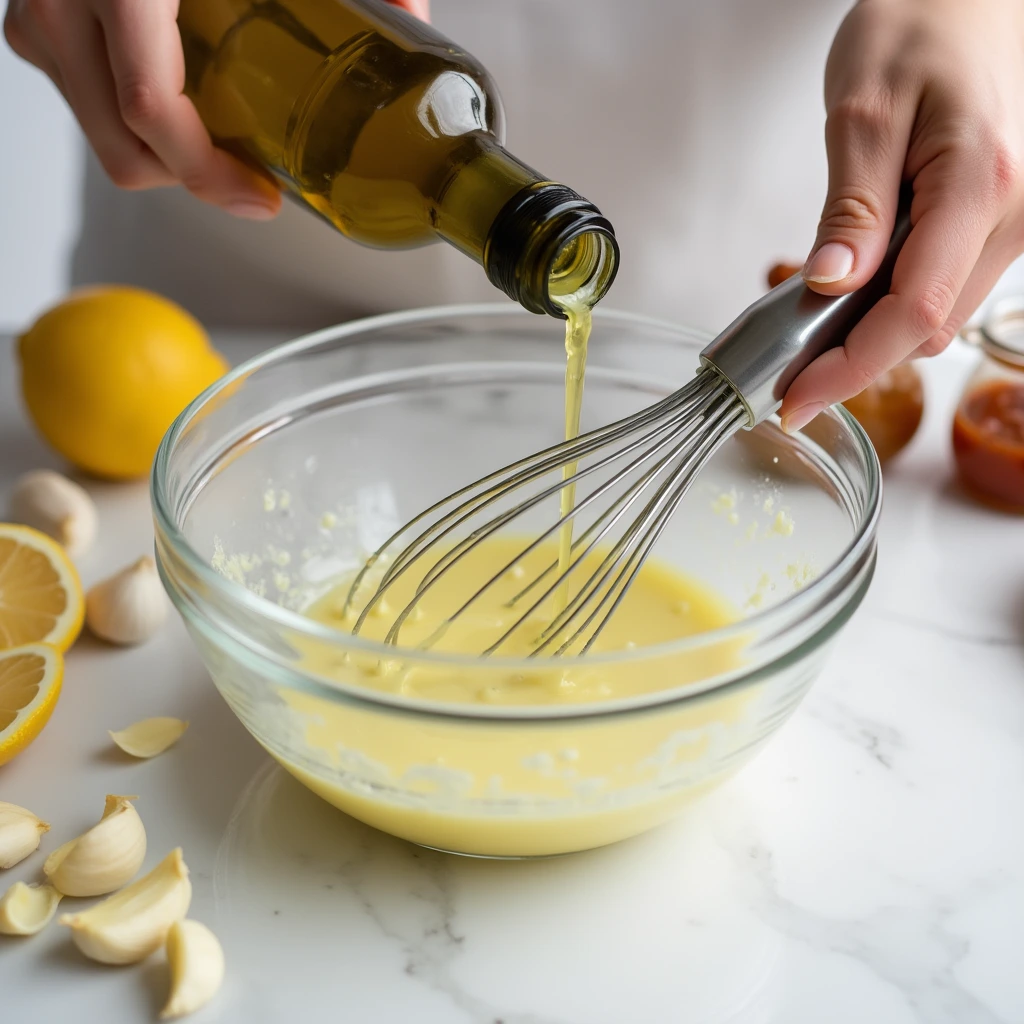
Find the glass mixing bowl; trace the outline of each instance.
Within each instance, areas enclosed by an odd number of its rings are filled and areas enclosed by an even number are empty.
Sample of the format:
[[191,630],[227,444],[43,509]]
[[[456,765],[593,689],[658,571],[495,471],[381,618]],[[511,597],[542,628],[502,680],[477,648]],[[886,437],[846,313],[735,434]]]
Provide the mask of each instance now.
[[[207,391],[180,416],[160,446],[153,474],[157,553],[163,580],[221,694],[252,735],[299,780],[342,810],[378,828],[425,846],[466,854],[511,857],[564,853],[618,841],[661,823],[745,762],[792,712],[818,672],[832,640],[860,603],[873,573],[881,480],[874,452],[857,423],[839,406],[827,411],[799,436],[787,437],[773,421],[729,441],[708,465],[659,540],[656,557],[698,579],[731,603],[740,618],[728,627],[652,647],[575,659],[574,678],[591,683],[641,674],[673,681],[669,689],[579,703],[493,705],[472,696],[538,670],[538,662],[402,650],[401,665],[445,677],[466,700],[426,700],[376,687],[373,667],[396,652],[307,619],[301,610],[414,514],[473,479],[562,438],[564,354],[558,323],[503,305],[435,309],[374,318],[319,332],[254,358]],[[691,378],[705,337],[641,317],[600,310],[595,317],[582,426],[591,429],[649,405]]]

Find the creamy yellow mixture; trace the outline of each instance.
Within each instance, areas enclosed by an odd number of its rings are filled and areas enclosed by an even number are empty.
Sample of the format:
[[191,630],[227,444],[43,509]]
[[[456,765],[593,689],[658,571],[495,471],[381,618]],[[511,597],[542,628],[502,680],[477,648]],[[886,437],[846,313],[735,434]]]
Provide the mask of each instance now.
[[[497,572],[527,544],[527,538],[506,538],[481,545],[472,564],[462,564],[422,596],[418,613],[408,620],[393,658],[311,647],[304,651],[304,670],[321,677],[414,699],[449,704],[454,715],[425,719],[366,705],[347,705],[313,694],[283,688],[280,694],[298,718],[307,757],[350,779],[344,783],[329,783],[301,763],[281,757],[285,767],[326,800],[375,827],[428,846],[490,856],[528,856],[568,852],[605,844],[653,828],[717,778],[706,779],[703,767],[722,746],[740,745],[728,731],[746,728],[749,699],[743,694],[623,715],[531,721],[498,721],[459,717],[460,710],[482,705],[516,710],[562,706],[578,714],[588,705],[680,687],[726,672],[742,663],[740,638],[697,649],[608,663],[570,657],[512,669],[497,663],[438,664],[417,657],[414,649],[466,598],[468,584]],[[644,568],[594,647],[597,654],[660,644],[727,625],[738,618],[735,609],[701,584],[651,560]],[[558,560],[555,542],[504,577],[435,641],[433,652],[477,652],[506,630],[520,612],[507,604],[533,575]],[[416,573],[390,591],[386,607],[366,620],[361,634],[379,641],[416,589]],[[346,610],[347,582],[315,603],[307,613],[316,620],[350,630],[355,612]],[[551,616],[540,611],[512,636],[504,653],[511,658],[529,651]]]
[[[526,615],[545,591],[545,580],[531,591],[525,587],[557,564],[559,552],[554,543],[543,545],[521,558],[531,538],[496,536],[467,553],[417,597],[417,591],[429,564],[416,564],[390,586],[383,598],[371,603],[358,635],[381,643],[400,614],[413,605],[398,636],[395,658],[373,671],[371,685],[426,699],[511,704],[546,704],[555,701],[585,701],[653,692],[675,686],[675,679],[631,671],[598,688],[581,693],[572,681],[584,677],[585,661],[571,657],[549,660],[537,671],[502,675],[501,688],[453,686],[448,677],[406,667],[400,650],[429,650],[435,653],[480,654],[508,633],[508,638],[493,654],[505,658],[522,658],[530,655],[551,623],[556,607],[551,597]],[[733,608],[703,585],[654,560],[649,559],[590,650],[594,654],[654,646],[726,626],[738,617]],[[376,588],[376,579],[349,601],[348,580],[306,609],[309,617],[349,632]],[[605,551],[591,553],[570,579],[571,595],[598,568]],[[467,598],[492,577],[496,581],[462,611]]]
[[[537,856],[583,850],[634,835],[657,825],[720,778],[722,754],[747,746],[751,701],[745,694],[720,696],[625,714],[583,716],[589,706],[671,690],[727,673],[742,663],[740,638],[692,649],[606,662],[574,657],[588,636],[581,637],[560,659],[527,660],[604,555],[596,552],[556,591],[533,607],[572,560],[572,522],[551,542],[518,561],[530,538],[490,537],[417,594],[430,564],[416,564],[368,607],[380,574],[349,601],[349,580],[308,608],[308,616],[343,631],[352,631],[365,607],[358,635],[381,643],[400,616],[403,621],[392,656],[302,643],[304,670],[323,679],[450,707],[451,714],[423,717],[367,704],[345,703],[285,687],[279,692],[297,718],[303,762],[275,753],[289,771],[329,802],[375,827],[426,846],[486,856]],[[739,613],[703,585],[651,560],[647,562],[591,649],[593,656],[653,647],[730,625]],[[591,314],[586,306],[566,309],[565,437],[578,436]],[[529,717],[531,710],[564,708],[578,717],[483,719],[466,715],[482,705]],[[420,657],[422,651],[460,656],[492,651],[490,659],[456,662]],[[574,508],[575,485],[561,491],[560,516]],[[464,608],[464,602],[494,575],[499,579]],[[563,481],[575,476],[575,464],[563,470]],[[520,659],[516,667],[503,666],[500,659]],[[564,632],[548,653],[570,635]]]

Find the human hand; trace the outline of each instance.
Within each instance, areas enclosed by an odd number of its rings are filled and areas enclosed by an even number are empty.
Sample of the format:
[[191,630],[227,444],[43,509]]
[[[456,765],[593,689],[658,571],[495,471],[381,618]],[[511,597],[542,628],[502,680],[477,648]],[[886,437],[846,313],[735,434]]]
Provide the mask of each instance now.
[[[12,50],[47,74],[66,99],[108,175],[118,186],[134,190],[181,184],[199,198],[249,219],[269,219],[279,211],[282,199],[275,185],[214,145],[192,102],[183,93],[185,70],[181,39],[176,22],[178,0],[10,0],[3,29]],[[428,18],[428,0],[393,0],[421,18]]]
[[1024,249],[1024,2],[1017,0],[860,0],[846,17],[834,41],[826,71],[826,144],[829,166],[828,194],[813,250],[802,271],[808,286],[823,294],[840,295],[864,285],[879,266],[892,231],[901,180],[913,181],[912,231],[895,265],[890,291],[852,331],[844,346],[820,356],[792,382],[780,411],[785,429],[798,430],[827,405],[853,397],[903,359],[941,353],[1008,266]]

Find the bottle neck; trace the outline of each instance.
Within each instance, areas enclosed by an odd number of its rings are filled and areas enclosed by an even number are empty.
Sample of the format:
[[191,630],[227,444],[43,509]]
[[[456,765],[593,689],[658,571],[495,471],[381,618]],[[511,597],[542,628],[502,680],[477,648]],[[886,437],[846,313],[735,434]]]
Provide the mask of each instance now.
[[596,207],[566,186],[548,181],[507,152],[492,137],[480,136],[472,141],[477,150],[473,158],[463,162],[438,203],[435,225],[441,236],[482,265],[492,283],[531,312],[564,318],[566,309],[593,305],[603,297],[614,279],[618,262],[618,249],[612,226]]

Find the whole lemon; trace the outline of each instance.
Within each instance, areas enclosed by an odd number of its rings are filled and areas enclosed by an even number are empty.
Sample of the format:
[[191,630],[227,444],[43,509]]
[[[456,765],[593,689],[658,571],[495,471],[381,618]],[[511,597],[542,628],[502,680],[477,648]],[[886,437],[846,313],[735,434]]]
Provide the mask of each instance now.
[[162,436],[185,406],[229,368],[196,320],[176,304],[153,293],[130,287],[103,286],[79,290],[41,316],[19,339],[22,393],[30,416],[46,440],[71,463],[98,476],[123,479],[147,474]]

